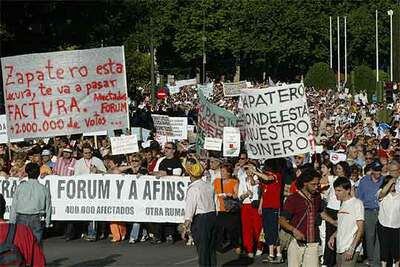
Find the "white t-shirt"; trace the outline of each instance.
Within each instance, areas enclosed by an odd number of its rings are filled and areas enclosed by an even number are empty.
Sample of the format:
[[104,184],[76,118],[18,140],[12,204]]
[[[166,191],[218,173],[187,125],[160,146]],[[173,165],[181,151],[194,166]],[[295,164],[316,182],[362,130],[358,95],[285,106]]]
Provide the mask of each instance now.
[[103,163],[103,161],[96,157],[93,157],[89,160],[85,160],[87,159],[82,158],[77,161],[76,162],[74,168],[75,169],[74,174],[76,175],[89,174],[90,172],[90,167],[93,165],[99,170],[105,173],[106,171],[106,169]]
[[337,176],[328,176],[329,185],[329,189],[327,191],[327,208],[335,210],[339,210],[340,206],[340,202],[336,197],[334,187],[333,185],[335,180],[337,179]]
[[259,189],[258,178],[255,174],[253,177],[253,178],[256,183],[255,185],[251,185],[250,181],[247,181],[246,177],[240,176],[239,181],[238,195],[240,196],[247,192],[247,191],[251,191],[253,195],[250,197],[245,198],[242,202],[244,204],[252,204],[250,203],[254,200],[258,200],[259,199],[258,192]]
[[[337,242],[337,253],[343,253],[350,248],[353,241],[356,235],[358,228],[356,222],[360,220],[364,221],[364,207],[362,201],[353,197],[348,200],[343,202],[338,212]],[[356,250],[358,252],[362,245],[360,244]]]
[[378,218],[380,224],[385,227],[394,228],[400,228],[400,193],[389,193],[380,201],[379,205],[379,209]]

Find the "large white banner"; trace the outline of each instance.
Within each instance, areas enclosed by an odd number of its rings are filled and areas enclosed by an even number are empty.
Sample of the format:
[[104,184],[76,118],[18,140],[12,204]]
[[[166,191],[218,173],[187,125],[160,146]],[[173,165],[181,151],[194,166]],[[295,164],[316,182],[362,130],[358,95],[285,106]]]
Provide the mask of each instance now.
[[124,53],[124,47],[105,47],[105,48],[22,55],[2,58],[1,60],[6,111],[8,122],[9,138],[26,138],[45,137],[127,128],[128,124],[128,113],[126,75]]
[[[184,221],[184,213],[186,193],[188,185],[190,181],[189,177],[165,177],[157,178],[153,176],[115,175],[109,174],[105,175],[94,174],[88,175],[67,177],[59,176],[47,176],[39,181],[50,189],[53,213],[52,220],[61,221],[69,220],[100,221],[155,222],[169,222],[180,223]],[[13,196],[16,188],[19,182],[19,178],[0,178],[0,191],[6,199],[6,218],[8,218]]]
[[264,159],[291,156],[311,152],[311,146],[309,138],[311,127],[304,86],[301,84],[291,84],[277,87],[269,87],[266,89],[253,89],[242,90],[241,96],[241,100],[243,104],[243,115],[242,120],[245,133],[245,143],[249,157],[255,159]]

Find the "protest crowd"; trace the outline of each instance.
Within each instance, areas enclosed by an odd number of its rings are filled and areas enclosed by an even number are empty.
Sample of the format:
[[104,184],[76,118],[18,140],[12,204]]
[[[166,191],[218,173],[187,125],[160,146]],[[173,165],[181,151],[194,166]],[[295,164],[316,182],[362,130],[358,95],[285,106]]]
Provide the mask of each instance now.
[[[28,140],[0,145],[0,172],[3,177],[27,177],[34,164],[39,166],[38,172],[38,181],[50,175],[68,176],[94,174],[152,175],[161,179],[165,176],[189,176],[201,181],[208,186],[198,186],[197,197],[208,196],[205,206],[193,206],[194,196],[187,194],[185,223],[80,221],[53,221],[50,225],[50,215],[46,215],[46,227],[45,236],[57,233],[63,235],[66,242],[80,237],[91,242],[108,238],[113,242],[121,242],[125,240],[131,244],[148,241],[156,245],[163,242],[172,243],[181,238],[186,239],[186,245],[198,245],[199,264],[203,266],[216,265],[215,250],[225,252],[232,249],[239,255],[250,257],[265,257],[264,262],[275,263],[288,262],[289,266],[355,266],[356,262],[364,261],[372,266],[399,266],[400,248],[400,100],[399,96],[390,107],[388,120],[383,123],[380,114],[388,109],[388,105],[372,103],[362,94],[355,96],[342,91],[305,89],[312,129],[310,137],[311,152],[287,157],[272,157],[266,160],[251,159],[244,147],[245,138],[241,140],[241,148],[235,156],[223,156],[222,151],[208,151],[197,145],[201,107],[200,87],[194,84],[181,86],[176,93],[169,92],[165,99],[158,99],[157,104],[152,107],[149,95],[144,94],[141,100],[130,106],[130,126],[138,129],[143,134],[139,140],[139,152],[113,156],[109,136],[72,135]],[[153,114],[188,118],[188,137],[179,141],[160,138],[156,123],[152,118]],[[209,102],[235,116],[239,116],[243,107],[239,96],[224,96],[223,82],[214,82],[206,97]],[[15,221],[22,213],[19,209],[27,203],[18,203],[23,197],[13,200],[10,210],[10,220]],[[198,227],[213,234],[206,245],[194,228],[195,221]],[[32,229],[37,240],[41,242],[42,232]],[[269,86],[256,84],[250,89],[255,90]],[[117,136],[129,133],[118,130],[113,133]],[[201,213],[209,214],[207,218],[197,217]],[[49,202],[46,206],[48,214]]]

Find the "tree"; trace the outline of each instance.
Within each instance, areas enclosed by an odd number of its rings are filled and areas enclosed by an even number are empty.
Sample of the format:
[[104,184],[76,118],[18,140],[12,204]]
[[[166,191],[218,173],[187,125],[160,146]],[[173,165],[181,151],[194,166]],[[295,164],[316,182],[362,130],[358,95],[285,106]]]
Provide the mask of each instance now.
[[323,89],[334,88],[336,84],[334,71],[330,68],[328,64],[320,62],[313,65],[308,71],[306,75],[304,80],[305,86],[312,86],[318,89]]
[[371,68],[366,65],[360,65],[362,66],[357,66],[354,71],[354,85],[357,92],[366,91],[368,95],[368,98],[371,99],[373,94],[375,93],[376,87],[376,79],[373,72]]

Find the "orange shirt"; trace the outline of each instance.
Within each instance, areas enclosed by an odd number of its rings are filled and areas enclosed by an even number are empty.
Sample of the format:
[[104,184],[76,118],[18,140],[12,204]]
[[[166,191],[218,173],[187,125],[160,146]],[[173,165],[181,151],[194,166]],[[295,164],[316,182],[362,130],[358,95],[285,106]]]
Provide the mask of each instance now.
[[[235,187],[237,187],[239,183],[240,182],[236,179],[230,178],[232,179],[223,179],[223,191],[222,193],[221,186],[221,178],[218,178],[214,180],[214,190],[216,195],[223,193],[227,193],[234,194],[235,190]],[[221,211],[225,211],[223,196],[218,196],[218,200],[219,208],[216,210]]]

